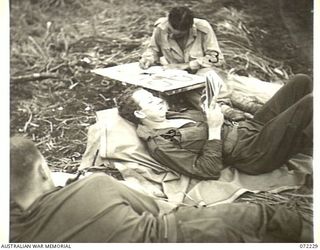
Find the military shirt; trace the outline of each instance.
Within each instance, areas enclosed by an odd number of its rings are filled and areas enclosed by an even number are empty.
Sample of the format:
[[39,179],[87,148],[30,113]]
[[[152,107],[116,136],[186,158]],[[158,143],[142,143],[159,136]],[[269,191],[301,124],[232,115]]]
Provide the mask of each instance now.
[[[22,209],[17,203],[11,202],[10,225],[10,242],[89,242],[93,243],[114,242],[165,242],[164,233],[169,230],[164,228],[176,229],[174,218],[167,220],[166,225],[159,213],[159,207],[153,199],[136,191],[129,188],[103,173],[95,173],[64,187],[57,187],[43,194],[27,209]],[[168,237],[173,237],[171,233]]]
[[[141,57],[149,59],[154,64],[160,63],[163,64],[189,63],[191,69],[196,70],[204,67],[201,62],[206,61],[206,56],[211,56],[218,58],[218,62],[214,64],[220,66],[223,62],[224,58],[219,46],[216,36],[211,26],[206,20],[194,18],[194,23],[190,31],[184,50],[182,50],[178,44],[173,38],[169,26],[168,18],[160,18],[155,23],[155,28],[152,35],[151,40],[145,52]],[[162,56],[165,63],[161,59]]]

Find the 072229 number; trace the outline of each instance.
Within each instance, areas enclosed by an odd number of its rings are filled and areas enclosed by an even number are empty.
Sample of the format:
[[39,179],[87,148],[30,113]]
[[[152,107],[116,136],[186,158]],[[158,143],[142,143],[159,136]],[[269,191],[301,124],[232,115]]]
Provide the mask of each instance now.
[[314,249],[318,248],[318,244],[312,243],[302,243],[304,244],[300,244],[300,248],[307,249]]

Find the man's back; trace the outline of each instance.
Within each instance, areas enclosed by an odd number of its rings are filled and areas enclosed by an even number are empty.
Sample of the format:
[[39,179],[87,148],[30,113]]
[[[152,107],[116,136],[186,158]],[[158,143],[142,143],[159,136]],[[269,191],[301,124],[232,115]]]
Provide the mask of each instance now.
[[140,194],[138,195],[132,190],[127,188],[104,174],[93,174],[93,175],[71,184],[64,188],[57,188],[45,194],[35,201],[28,210],[22,211],[15,205],[11,209],[10,241],[13,242],[144,242],[157,241],[157,219],[153,216],[159,213],[158,207],[153,200],[147,197],[143,197],[143,202]]

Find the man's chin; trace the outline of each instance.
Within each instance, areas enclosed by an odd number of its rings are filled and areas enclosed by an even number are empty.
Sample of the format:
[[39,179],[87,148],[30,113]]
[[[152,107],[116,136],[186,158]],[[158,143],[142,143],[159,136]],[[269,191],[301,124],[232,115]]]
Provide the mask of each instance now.
[[166,120],[166,111],[165,113],[158,115],[157,119],[156,119],[158,122]]

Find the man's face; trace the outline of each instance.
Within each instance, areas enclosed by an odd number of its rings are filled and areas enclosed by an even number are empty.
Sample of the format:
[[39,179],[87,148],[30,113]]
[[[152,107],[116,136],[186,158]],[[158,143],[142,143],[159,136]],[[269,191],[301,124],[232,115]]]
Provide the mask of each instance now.
[[136,103],[140,106],[141,110],[137,111],[137,112],[136,116],[141,119],[142,118],[150,120],[160,122],[158,121],[163,121],[166,117],[167,109],[167,105],[165,101],[160,98],[154,96],[149,92],[146,90],[142,89],[134,92],[132,96]]
[[189,30],[183,30],[185,31],[174,29],[169,23],[169,29],[171,33],[173,38],[176,39],[177,39],[188,36],[189,32]]

